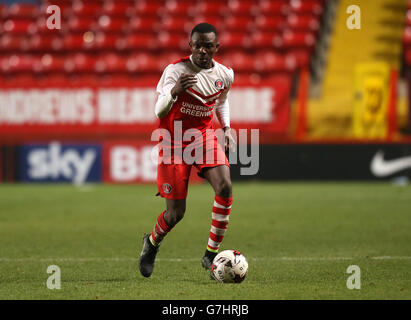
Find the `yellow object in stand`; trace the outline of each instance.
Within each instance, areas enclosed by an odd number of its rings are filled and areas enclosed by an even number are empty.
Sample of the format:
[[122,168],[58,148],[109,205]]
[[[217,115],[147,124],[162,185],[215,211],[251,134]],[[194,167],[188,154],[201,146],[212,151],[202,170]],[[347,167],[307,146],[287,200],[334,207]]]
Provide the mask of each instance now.
[[375,63],[368,63],[356,64],[354,82],[355,89],[353,103],[353,128],[354,136],[358,138],[386,138],[388,127],[387,114],[389,95],[390,68],[389,63],[377,62]]
[[[318,95],[312,95],[307,105],[307,138],[352,138],[366,134],[374,136],[383,136],[383,129],[375,127],[365,132],[365,127],[368,123],[381,120],[376,119],[382,115],[380,108],[377,114],[371,112],[363,114],[363,124],[362,128],[357,128],[358,124],[352,125],[355,121],[354,116],[358,111],[358,101],[353,99],[353,93],[357,89],[356,80],[356,66],[365,63],[376,62],[387,63],[391,69],[399,70],[402,56],[402,36],[404,29],[406,13],[406,0],[365,0],[361,1],[345,0],[339,0],[334,21],[334,25],[329,44],[325,71]],[[348,29],[346,20],[351,18],[346,9],[352,5],[357,5],[361,10],[361,29]],[[373,94],[373,90],[384,85],[375,78],[367,77],[368,94],[365,98],[368,104],[379,97]],[[403,108],[397,107],[399,124],[404,123],[406,115]]]

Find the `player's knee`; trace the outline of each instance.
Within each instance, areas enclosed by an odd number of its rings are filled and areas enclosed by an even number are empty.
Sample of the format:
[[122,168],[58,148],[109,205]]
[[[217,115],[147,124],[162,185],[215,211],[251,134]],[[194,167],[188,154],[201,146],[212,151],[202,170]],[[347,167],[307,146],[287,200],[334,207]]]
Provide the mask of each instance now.
[[185,211],[183,210],[174,210],[176,211],[172,211],[172,213],[170,215],[169,223],[171,226],[175,226],[184,216]]
[[185,209],[185,205],[180,205],[178,206],[172,206],[167,209],[168,215],[168,221],[167,221],[170,226],[170,227],[174,227],[184,216],[186,208]]
[[227,180],[223,180],[218,186],[216,192],[216,193],[218,196],[226,198],[231,197],[232,193],[232,187],[231,182]]

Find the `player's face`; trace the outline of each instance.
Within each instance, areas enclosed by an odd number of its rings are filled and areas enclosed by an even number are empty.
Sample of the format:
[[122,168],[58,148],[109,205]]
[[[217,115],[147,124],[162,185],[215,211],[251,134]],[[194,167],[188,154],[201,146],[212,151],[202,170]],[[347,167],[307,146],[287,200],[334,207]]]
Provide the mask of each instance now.
[[214,55],[218,50],[219,44],[216,36],[214,32],[207,33],[203,33],[195,32],[192,36],[189,44],[191,49],[194,63],[200,67],[207,69],[213,67],[212,59]]

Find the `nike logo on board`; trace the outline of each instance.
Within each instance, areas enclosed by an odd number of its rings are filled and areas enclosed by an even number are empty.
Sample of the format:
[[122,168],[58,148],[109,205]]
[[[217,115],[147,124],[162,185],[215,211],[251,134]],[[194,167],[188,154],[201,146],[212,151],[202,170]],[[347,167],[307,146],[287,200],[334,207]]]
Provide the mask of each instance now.
[[373,158],[371,162],[370,169],[373,174],[378,177],[383,177],[391,175],[395,173],[406,169],[411,168],[411,156],[408,156],[390,160],[385,160],[383,151],[379,150]]

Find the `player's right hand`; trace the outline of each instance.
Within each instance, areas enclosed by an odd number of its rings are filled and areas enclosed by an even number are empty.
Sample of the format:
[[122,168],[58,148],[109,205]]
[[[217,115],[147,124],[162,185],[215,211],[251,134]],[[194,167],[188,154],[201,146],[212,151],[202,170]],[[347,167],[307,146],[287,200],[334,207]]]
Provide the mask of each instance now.
[[197,79],[195,75],[191,74],[190,74],[185,73],[181,74],[171,92],[171,93],[173,97],[174,98],[189,88],[193,86],[197,83]]

